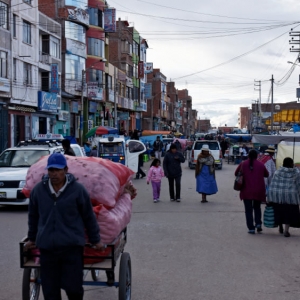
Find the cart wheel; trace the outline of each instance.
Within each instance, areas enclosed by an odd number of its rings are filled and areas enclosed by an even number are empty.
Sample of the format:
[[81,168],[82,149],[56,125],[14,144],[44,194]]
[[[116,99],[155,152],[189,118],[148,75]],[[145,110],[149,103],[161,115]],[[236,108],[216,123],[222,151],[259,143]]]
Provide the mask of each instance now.
[[119,275],[119,300],[130,300],[131,298],[131,261],[129,253],[124,252],[121,257]]
[[25,268],[23,272],[22,291],[22,300],[37,300],[39,297],[41,283],[40,282],[40,269],[34,268],[36,269],[26,268]]
[[94,269],[92,269],[91,272],[91,274],[93,281],[98,282],[96,281],[100,281],[100,270]]

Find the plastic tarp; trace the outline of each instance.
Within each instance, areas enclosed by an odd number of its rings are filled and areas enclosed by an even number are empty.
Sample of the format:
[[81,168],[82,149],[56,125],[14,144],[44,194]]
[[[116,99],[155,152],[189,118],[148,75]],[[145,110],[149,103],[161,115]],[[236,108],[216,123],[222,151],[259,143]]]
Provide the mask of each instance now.
[[295,164],[300,162],[300,142],[289,142],[283,141],[279,143],[277,147],[276,162],[276,167],[277,169],[282,166],[284,158],[288,157],[293,158]]
[[293,134],[275,135],[266,135],[254,134],[252,138],[252,142],[254,143],[258,143],[262,144],[271,145],[278,144],[282,141],[300,142],[300,134]]

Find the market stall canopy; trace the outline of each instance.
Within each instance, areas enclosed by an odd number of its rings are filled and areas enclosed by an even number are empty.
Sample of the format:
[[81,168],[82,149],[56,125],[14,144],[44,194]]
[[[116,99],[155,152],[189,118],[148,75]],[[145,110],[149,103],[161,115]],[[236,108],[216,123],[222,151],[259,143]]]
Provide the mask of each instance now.
[[268,135],[254,134],[252,138],[252,142],[255,143],[259,143],[268,145],[272,144],[277,144],[281,142],[282,141],[300,142],[300,134],[294,134],[286,133],[288,134],[276,135]]
[[251,141],[251,137],[252,138],[251,134],[224,134],[224,136],[234,140],[238,142],[247,142]]
[[115,134],[118,134],[118,129],[116,128],[111,127],[107,126],[97,126],[89,130],[85,136],[87,138],[88,138],[95,135]]

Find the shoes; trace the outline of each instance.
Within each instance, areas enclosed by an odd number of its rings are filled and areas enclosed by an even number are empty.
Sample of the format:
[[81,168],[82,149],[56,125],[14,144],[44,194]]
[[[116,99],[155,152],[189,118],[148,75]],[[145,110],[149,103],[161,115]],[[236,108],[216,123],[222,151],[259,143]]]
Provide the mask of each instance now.
[[176,202],[181,202],[181,201],[180,197],[179,199],[176,199]]
[[156,203],[157,203],[157,199],[154,199],[153,202]]
[[255,230],[249,230],[248,233],[251,234],[255,234]]
[[284,234],[285,237],[290,237],[290,233],[287,231],[285,231]]
[[160,200],[159,198],[156,199],[158,203]]
[[256,227],[257,233],[261,233],[263,231],[261,225],[257,225]]
[[174,199],[170,199],[171,202],[176,201]]
[[279,225],[279,233],[282,234],[283,234],[283,226],[281,225]]
[[201,203],[205,203],[209,202],[205,199],[206,200],[202,200]]
[[141,178],[142,180],[145,176],[146,178],[146,175],[142,175]]

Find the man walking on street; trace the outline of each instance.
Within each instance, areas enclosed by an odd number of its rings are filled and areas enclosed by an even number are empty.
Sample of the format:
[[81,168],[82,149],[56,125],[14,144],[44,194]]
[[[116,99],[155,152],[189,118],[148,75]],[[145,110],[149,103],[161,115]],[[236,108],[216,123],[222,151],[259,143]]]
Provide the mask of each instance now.
[[155,142],[153,144],[153,149],[155,154],[155,158],[159,159],[160,160],[161,160],[161,156],[163,147],[163,143],[160,139],[160,136],[157,136],[157,138]]
[[85,231],[87,235],[90,243],[94,245],[96,249],[102,250],[104,246],[100,242],[99,227],[94,214],[89,196],[85,188],[79,183],[78,183],[73,175],[67,172],[68,170],[66,158],[60,153],[54,153],[49,156],[47,166],[48,174],[43,177],[42,181],[35,186],[30,195],[28,222],[29,227],[28,234],[29,241],[25,244],[25,251],[36,246],[40,251],[40,263],[42,287],[45,300],[61,300],[61,289],[65,290],[69,300],[82,300],[84,292],[83,287],[83,248],[85,244]]
[[[182,153],[178,152],[175,144],[171,144],[169,152],[167,152],[164,158],[163,165],[164,173],[165,175],[168,179],[169,183],[169,187],[170,201],[175,201],[180,202],[181,200],[180,194],[181,192],[181,178],[182,174],[181,163],[185,163],[184,155],[183,157]],[[175,181],[176,191],[176,195],[174,192],[174,183]]]

